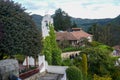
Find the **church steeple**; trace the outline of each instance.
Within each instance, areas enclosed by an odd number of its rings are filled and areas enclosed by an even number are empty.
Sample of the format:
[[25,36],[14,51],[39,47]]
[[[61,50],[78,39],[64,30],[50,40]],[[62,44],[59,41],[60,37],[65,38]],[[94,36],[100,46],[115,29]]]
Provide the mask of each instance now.
[[45,38],[47,36],[49,36],[49,24],[53,24],[53,20],[51,16],[48,14],[47,14],[43,17],[42,22],[42,37]]

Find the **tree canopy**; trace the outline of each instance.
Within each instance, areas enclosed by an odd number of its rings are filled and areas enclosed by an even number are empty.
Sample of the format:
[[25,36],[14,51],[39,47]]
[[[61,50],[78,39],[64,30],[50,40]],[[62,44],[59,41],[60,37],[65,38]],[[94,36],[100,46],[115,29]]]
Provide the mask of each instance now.
[[41,38],[40,33],[36,28],[36,26],[32,20],[28,13],[25,12],[25,8],[21,7],[21,5],[10,0],[0,0],[0,23],[2,24],[2,28],[0,25],[0,31],[2,31],[2,36],[0,40],[0,56],[3,57],[2,55],[6,54],[9,55],[13,55],[18,53],[26,55],[32,55],[40,53],[41,47]]
[[63,10],[59,8],[59,10],[58,8],[55,12],[55,15],[53,16],[55,29],[56,31],[63,30],[63,31],[68,30],[72,27],[71,20],[71,19],[68,14],[63,11],[61,11]]

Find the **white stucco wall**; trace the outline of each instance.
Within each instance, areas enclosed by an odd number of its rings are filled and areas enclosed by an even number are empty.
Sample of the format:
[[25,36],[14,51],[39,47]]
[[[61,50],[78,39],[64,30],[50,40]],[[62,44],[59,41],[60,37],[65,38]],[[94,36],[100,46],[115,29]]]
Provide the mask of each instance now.
[[69,66],[58,66],[48,65],[47,61],[45,61],[45,56],[43,55],[44,56],[39,56],[38,59],[39,67],[43,62],[43,66],[41,70],[40,69],[40,73],[43,72],[45,72],[47,70],[48,73],[50,73],[63,74],[64,75],[61,80],[66,80],[66,72],[65,72],[68,67]]
[[90,36],[86,38],[89,40],[87,41],[92,42],[92,36]]
[[65,66],[48,66],[47,69],[48,72],[53,73],[64,74],[66,69],[69,67]]
[[[49,36],[49,25],[48,27],[49,23],[52,24],[53,24],[53,20],[50,15],[49,16],[48,14],[44,16],[42,20],[42,37],[45,38],[47,36]],[[47,25],[46,26],[46,24],[47,24]]]
[[46,66],[45,57],[44,55],[42,56],[38,56],[38,61],[40,67],[41,65],[42,63],[43,65],[42,69],[41,66],[40,68],[39,66],[40,70],[40,73],[45,71],[46,70]]

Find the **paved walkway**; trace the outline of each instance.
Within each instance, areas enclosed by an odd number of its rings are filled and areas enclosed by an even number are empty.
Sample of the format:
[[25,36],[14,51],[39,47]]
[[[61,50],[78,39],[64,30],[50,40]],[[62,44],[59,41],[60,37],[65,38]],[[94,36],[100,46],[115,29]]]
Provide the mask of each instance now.
[[39,80],[61,80],[61,77],[64,75],[59,74],[47,73],[43,76],[40,76]]

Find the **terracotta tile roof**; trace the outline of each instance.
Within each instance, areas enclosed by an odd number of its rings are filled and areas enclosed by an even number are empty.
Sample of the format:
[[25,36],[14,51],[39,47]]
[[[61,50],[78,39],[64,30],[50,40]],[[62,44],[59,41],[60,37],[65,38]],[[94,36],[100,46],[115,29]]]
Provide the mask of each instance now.
[[82,30],[78,31],[74,31],[70,33],[77,38],[77,40],[81,39],[82,38],[86,38],[93,35],[89,34]]
[[113,47],[115,50],[119,50],[120,52],[120,45],[117,45]]
[[56,40],[76,40],[76,36],[75,38],[70,32],[64,31],[62,32],[56,32]]
[[65,31],[61,32],[56,32],[56,40],[79,40],[84,37],[85,38],[90,37],[88,36],[92,36],[92,35],[87,33],[82,30],[78,31],[74,31],[70,32]]

